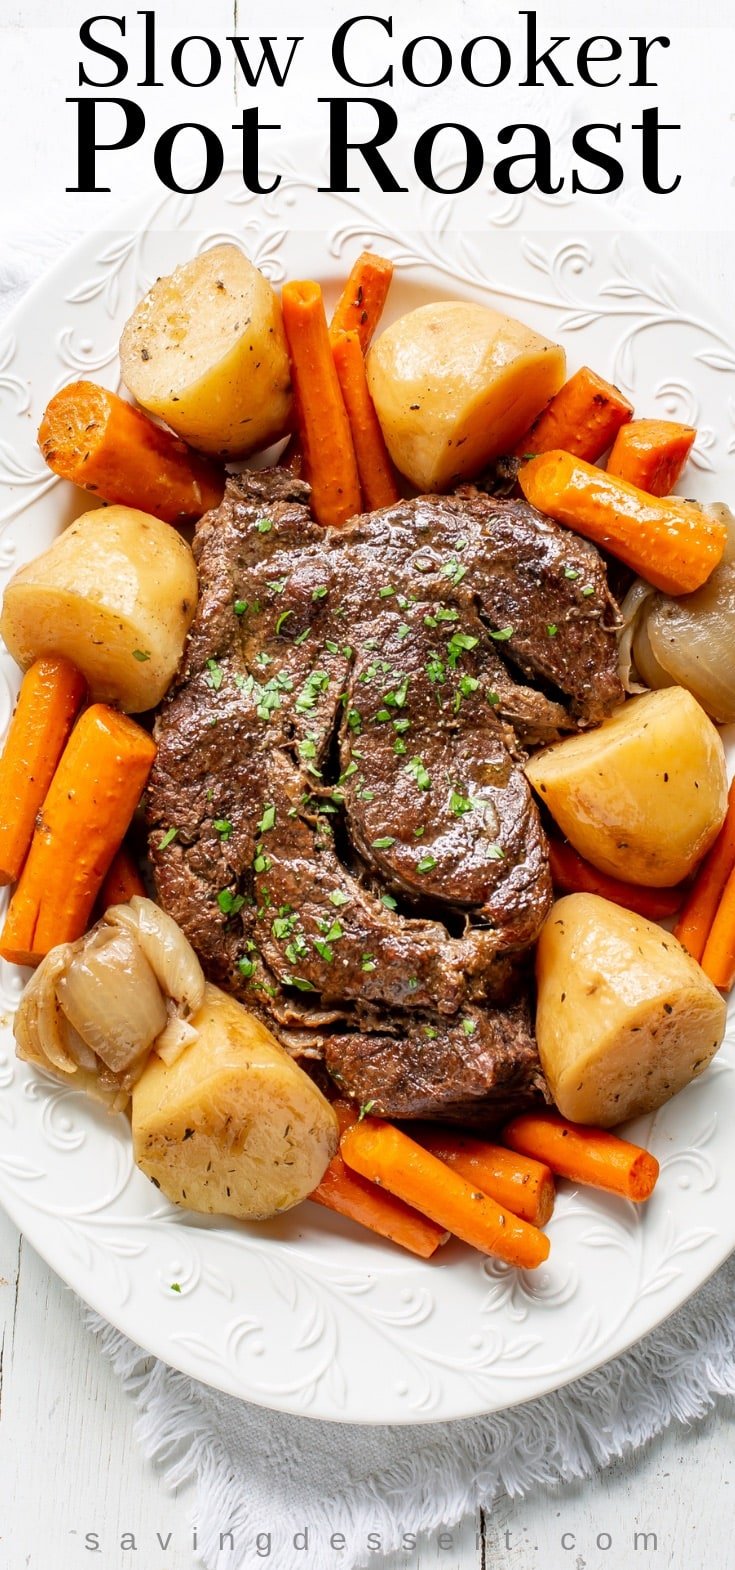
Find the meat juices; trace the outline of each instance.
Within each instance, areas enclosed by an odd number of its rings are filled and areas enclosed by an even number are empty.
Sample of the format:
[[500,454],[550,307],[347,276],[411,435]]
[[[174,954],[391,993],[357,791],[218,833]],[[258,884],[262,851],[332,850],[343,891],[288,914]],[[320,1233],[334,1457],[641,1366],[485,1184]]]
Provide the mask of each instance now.
[[544,1084],[531,1029],[524,961],[551,904],[546,839],[520,762],[522,746],[599,722],[623,697],[617,674],[617,612],[597,550],[515,500],[500,502],[475,494],[419,498],[358,518],[348,530],[324,531],[310,519],[307,486],[276,469],[230,479],[222,506],[202,518],[195,539],[201,594],[182,673],[157,717],[158,754],[149,791],[150,842],[159,896],[196,948],[209,977],[267,1020],[290,1051],[324,1060],[338,1086],[388,1116],[441,1117],[483,1127],[543,1097]]

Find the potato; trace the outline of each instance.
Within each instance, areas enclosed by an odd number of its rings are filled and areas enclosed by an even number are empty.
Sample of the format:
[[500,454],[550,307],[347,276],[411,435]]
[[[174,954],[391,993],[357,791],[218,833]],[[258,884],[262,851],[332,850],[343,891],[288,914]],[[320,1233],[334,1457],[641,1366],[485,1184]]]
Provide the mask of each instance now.
[[289,431],[292,406],[289,356],[282,324],[280,301],[270,283],[235,245],[225,244],[212,248],[156,282],[125,325],[119,345],[123,380],[138,402],[201,452],[236,459],[264,448]]
[[208,1214],[225,1214],[248,1220],[264,1220],[297,1204],[314,1191],[337,1148],[339,1133],[336,1114],[313,1082],[284,1051],[265,1026],[236,1001],[208,983],[203,1004],[191,1021],[199,1036],[170,1067],[153,1054],[132,1094],[132,1122],[135,1162],[174,1204]]
[[650,921],[592,894],[574,894],[558,900],[548,917],[539,940],[536,963],[538,990],[536,1029],[540,1056],[553,1098],[563,1116],[575,1121],[608,1128],[634,1116],[654,1111],[705,1070],[723,1040],[727,1006],[705,974],[674,937]]
[[527,777],[574,848],[598,869],[632,883],[653,887],[676,885],[693,870],[716,838],[727,810],[727,779],[724,748],[717,730],[696,700],[682,688],[674,687],[630,699],[596,730],[557,743],[534,756],[526,767]]
[[117,703],[132,714],[152,708],[162,699],[178,667],[199,596],[196,569],[191,549],[171,526],[148,514],[120,505],[85,513],[59,535],[46,552],[15,572],[4,593],[0,631],[12,655],[24,669],[43,653],[65,654],[86,676],[93,700]]
[[440,302],[417,308],[391,325],[376,341],[368,356],[368,381],[390,454],[398,469],[421,491],[445,490],[458,481],[475,475],[493,458],[511,451],[562,383],[565,375],[565,352],[523,324],[492,309],[467,302]]

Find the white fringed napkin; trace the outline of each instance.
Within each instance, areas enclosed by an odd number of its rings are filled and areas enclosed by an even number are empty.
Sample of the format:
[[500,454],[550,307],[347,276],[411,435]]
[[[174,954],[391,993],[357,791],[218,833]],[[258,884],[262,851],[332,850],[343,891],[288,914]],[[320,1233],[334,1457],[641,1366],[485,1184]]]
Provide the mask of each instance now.
[[[625,1356],[556,1394],[492,1417],[409,1429],[349,1427],[271,1413],[202,1386],[150,1358],[94,1314],[86,1318],[140,1410],[136,1433],[145,1455],[161,1464],[170,1486],[195,1480],[198,1551],[207,1570],[252,1570],[269,1562],[281,1570],[346,1570],[379,1560],[376,1542],[384,1553],[402,1547],[403,1532],[417,1534],[451,1527],[482,1505],[489,1510],[500,1492],[519,1498],[535,1487],[583,1478],[654,1437],[673,1421],[687,1423],[705,1416],[720,1396],[735,1396],[735,1257],[674,1317]],[[72,237],[46,234],[42,238],[0,243],[0,319]]]

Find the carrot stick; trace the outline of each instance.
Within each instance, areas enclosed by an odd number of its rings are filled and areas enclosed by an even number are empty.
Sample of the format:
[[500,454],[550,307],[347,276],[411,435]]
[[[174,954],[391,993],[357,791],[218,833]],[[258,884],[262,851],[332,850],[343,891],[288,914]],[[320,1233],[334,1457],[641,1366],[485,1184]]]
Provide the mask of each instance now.
[[539,510],[613,554],[666,594],[679,595],[700,588],[721,560],[726,540],[726,524],[679,498],[655,498],[585,462],[559,450],[532,459],[519,470],[519,482],[526,499]]
[[333,335],[333,357],[349,420],[365,506],[371,510],[395,504],[400,495],[391,461],[368,387],[363,354],[357,330]]
[[109,502],[137,507],[171,523],[194,521],[221,502],[224,491],[224,470],[193,451],[180,439],[113,393],[90,382],[82,381],[65,387],[50,400],[38,431],[38,442],[45,461],[54,472]]
[[516,455],[537,454],[559,449],[592,463],[596,462],[611,444],[622,426],[632,418],[633,407],[615,386],[605,381],[588,367],[583,367],[568,380],[541,413],[516,449]]
[[85,680],[73,665],[62,657],[46,656],[37,660],[26,672],[0,762],[0,884],[5,885],[17,879],[31,843],[37,815],[42,805],[86,691]]
[[702,956],[701,964],[705,973],[715,985],[729,993],[735,981],[735,869],[730,874],[723,891]]
[[504,1208],[536,1227],[546,1226],[554,1209],[555,1191],[552,1173],[546,1165],[512,1153],[502,1147],[485,1142],[466,1134],[439,1127],[423,1127],[412,1131],[419,1144]]
[[651,495],[664,496],[671,492],[685,466],[696,437],[696,429],[674,422],[654,420],[635,420],[623,427],[618,433],[607,464],[607,472],[632,484]]
[[102,884],[99,897],[99,903],[103,911],[116,904],[127,904],[135,895],[145,897],[147,892],[144,882],[133,859],[123,845],[115,854]]
[[572,1123],[552,1111],[517,1116],[504,1127],[500,1138],[513,1150],[527,1157],[544,1162],[557,1174],[574,1182],[600,1188],[638,1202],[648,1199],[658,1179],[659,1163],[649,1152],[607,1131]]
[[696,961],[701,962],[723,892],[735,865],[735,779],[730,785],[727,816],[717,839],[702,863],[674,930],[674,934]]
[[484,1193],[391,1124],[367,1117],[345,1132],[341,1142],[341,1153],[346,1164],[362,1176],[378,1184],[481,1252],[503,1258],[507,1263],[526,1269],[537,1268],[549,1255],[549,1241],[544,1233],[500,1207]]
[[564,893],[593,893],[657,922],[675,915],[682,905],[683,892],[676,888],[649,888],[628,883],[599,871],[577,853],[572,846],[559,840],[551,839],[548,843],[550,868],[555,888]]
[[297,429],[303,449],[305,476],[312,488],[312,507],[317,521],[325,525],[340,526],[361,510],[361,490],[350,427],[332,355],[321,290],[316,282],[287,282],[282,291],[283,321],[291,358]]
[[329,1164],[320,1183],[311,1195],[311,1199],[427,1260],[448,1239],[449,1233],[391,1194],[383,1191],[363,1177],[349,1170],[339,1152]]
[[367,351],[383,311],[393,274],[393,265],[389,260],[369,252],[363,252],[357,259],[349,275],[332,317],[330,332],[333,341],[339,332],[357,330],[363,354]]
[[121,843],[146,782],[157,750],[149,734],[126,716],[98,703],[84,713],[71,735],[49,789],[21,877],[10,904],[0,942],[0,955],[17,964],[34,964],[59,943],[75,940],[84,933],[98,892],[113,856]]

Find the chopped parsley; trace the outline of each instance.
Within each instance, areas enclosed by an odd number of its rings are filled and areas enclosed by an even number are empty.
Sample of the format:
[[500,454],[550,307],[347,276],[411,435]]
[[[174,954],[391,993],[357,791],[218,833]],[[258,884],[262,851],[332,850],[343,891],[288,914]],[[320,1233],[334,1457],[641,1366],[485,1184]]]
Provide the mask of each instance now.
[[164,851],[170,846],[177,837],[179,832],[178,828],[174,827],[169,827],[164,834],[157,847],[159,851]]
[[295,987],[298,990],[305,992],[313,992],[317,990],[315,986],[308,980],[299,976],[294,975],[283,978],[285,984]]
[[375,959],[368,954],[364,954],[362,958],[361,969],[363,973],[370,973],[375,971],[377,967]]
[[395,755],[405,755],[407,751],[406,743],[399,737],[394,742],[393,750]]
[[133,658],[140,662],[144,662],[149,661],[151,657],[149,652],[139,649],[133,650]]
[[469,1037],[475,1034],[476,1028],[476,1021],[469,1018],[464,1018],[462,1022],[462,1028],[465,1035]]
[[437,865],[436,860],[432,855],[426,855],[418,862],[416,871],[420,874],[424,874],[434,869]]
[[324,939],[314,939],[313,944],[314,948],[321,958],[327,963],[331,963],[334,957],[334,953],[332,948],[328,942]]
[[473,809],[473,801],[453,788],[450,799],[450,807],[454,815],[460,818]]
[[276,622],[276,635],[280,634],[281,630],[288,618],[293,615],[293,610],[289,609],[280,614]]
[[557,624],[547,624],[546,630],[549,637],[555,637],[558,632],[558,628]]
[[312,591],[312,601],[315,602],[325,598],[328,592],[328,585],[320,585]]
[[396,592],[394,586],[390,585],[387,585],[380,588],[379,593],[379,599],[385,599],[394,596]]
[[513,635],[514,629],[509,626],[501,629],[490,632],[490,637],[496,641],[501,642],[509,640]]
[[245,898],[241,895],[234,895],[230,889],[222,889],[217,896],[217,902],[221,912],[225,915],[235,915],[240,911],[245,903]]
[[375,1099],[368,1101],[360,1106],[358,1121],[359,1123],[368,1115],[369,1115],[375,1106]]
[[255,964],[254,960],[248,957],[241,957],[237,962],[237,969],[244,979],[250,979],[254,973],[255,969]]
[[416,754],[405,767],[405,772],[409,774],[415,781],[420,790],[427,791],[431,788],[431,777],[425,766],[421,757]]
[[449,664],[452,669],[456,668],[458,662],[463,652],[473,649],[478,644],[478,638],[472,635],[457,632],[451,636],[448,646],[448,658]]
[[430,1025],[423,1026],[423,1034],[430,1040],[437,1038],[439,1033],[437,1029]]
[[460,563],[454,556],[441,569],[441,575],[450,579],[454,586],[458,586],[466,574],[467,568]]
[[339,890],[335,889],[328,896],[331,903],[338,908],[349,902],[349,897]]
[[313,733],[309,733],[305,739],[300,742],[298,749],[301,758],[313,759],[317,754],[316,739]]
[[580,575],[579,569],[567,566],[564,570],[564,577],[568,580],[576,580]]
[[241,599],[236,599],[233,605],[234,613],[239,617],[247,613],[249,606],[249,602]]
[[264,809],[263,814],[257,826],[258,833],[262,834],[270,830],[275,826],[276,818],[276,810],[275,805],[267,805]]
[[397,901],[391,894],[383,894],[381,897],[381,903],[388,909],[393,911],[397,909]]
[[303,644],[309,636],[312,629],[308,626],[297,635],[294,641],[295,645],[299,646]]
[[307,712],[315,707],[319,693],[324,692],[330,683],[330,678],[327,672],[319,670],[314,670],[309,675],[296,699],[295,708],[297,713]]
[[229,819],[218,819],[213,821],[213,827],[223,841],[227,841],[231,837],[233,825]]
[[266,517],[261,517],[257,522],[256,526],[258,530],[258,532],[263,534],[269,532],[273,528],[272,520]]
[[443,684],[445,681],[445,669],[442,659],[434,652],[427,661],[426,672],[429,679],[433,684]]
[[499,844],[492,844],[487,847],[486,855],[489,860],[496,860],[505,859],[505,854],[502,848]]
[[206,677],[207,684],[215,691],[218,691],[222,684],[224,674],[216,659],[210,658],[206,661],[208,673]]
[[391,836],[385,836],[375,839],[372,843],[372,847],[380,850],[392,847],[395,843],[395,838]]
[[274,594],[280,594],[284,591],[287,580],[287,576],[283,576],[282,578],[270,581],[269,580],[268,587]]
[[400,684],[394,689],[384,694],[384,703],[390,708],[404,708],[406,701],[410,678],[407,676],[402,678]]
[[181,1285],[177,1282],[172,1282],[170,1286],[171,1291],[180,1294],[182,1290]]
[[594,585],[588,584],[581,589],[581,594],[586,597],[592,596],[595,592]]
[[397,631],[397,635],[400,640],[402,640],[408,635],[411,630],[409,624],[401,623]]

